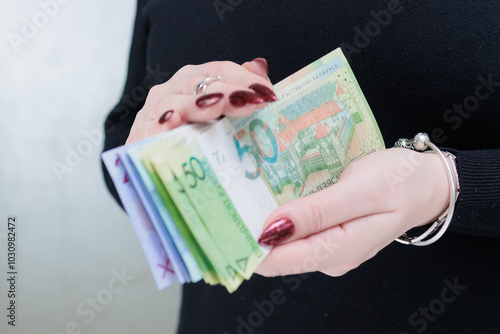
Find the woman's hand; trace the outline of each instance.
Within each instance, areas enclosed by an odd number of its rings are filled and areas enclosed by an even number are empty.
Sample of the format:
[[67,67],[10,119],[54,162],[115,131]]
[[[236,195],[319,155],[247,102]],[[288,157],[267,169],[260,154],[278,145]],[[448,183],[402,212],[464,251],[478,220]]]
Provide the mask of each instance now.
[[[144,107],[138,112],[126,143],[127,144],[137,141],[191,122],[202,122],[217,118],[222,115],[238,117],[250,115],[255,109],[262,108],[266,102],[276,101],[276,97],[272,91],[272,85],[267,76],[268,69],[266,60],[262,58],[257,58],[242,65],[227,61],[211,62],[200,65],[187,65],[174,74],[171,79],[164,83],[152,87],[147,97]],[[204,95],[193,95],[193,90],[196,84],[210,76],[221,76],[222,80],[209,83]]]
[[436,154],[419,153],[408,149],[394,148],[371,154],[348,166],[341,175],[339,181],[331,187],[307,197],[301,198],[281,206],[271,213],[265,224],[266,228],[259,241],[263,244],[277,244],[257,269],[257,273],[266,276],[274,276],[319,271],[331,276],[341,276],[376,255],[382,249],[411,228],[431,222],[444,212],[448,206],[449,190],[447,175],[443,163]]

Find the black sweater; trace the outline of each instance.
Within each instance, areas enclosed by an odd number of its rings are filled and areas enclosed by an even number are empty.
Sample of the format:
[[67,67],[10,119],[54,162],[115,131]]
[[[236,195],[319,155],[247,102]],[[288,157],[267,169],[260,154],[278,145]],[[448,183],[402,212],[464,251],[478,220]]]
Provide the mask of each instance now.
[[[143,104],[147,91],[152,85],[166,81],[182,66],[216,60],[229,60],[241,63],[259,56],[268,59],[270,80],[277,82],[339,46],[343,49],[377,120],[387,146],[400,137],[412,137],[418,132],[427,132],[435,143],[456,154],[462,190],[450,228],[438,242],[428,247],[413,247],[392,243],[372,259],[342,277],[334,278],[317,273],[279,278],[266,278],[256,275],[230,296],[223,287],[212,287],[202,283],[184,285],[179,333],[423,333],[500,333],[499,245],[500,227],[500,147],[498,134],[500,120],[500,3],[493,1],[446,0],[440,1],[383,0],[317,1],[222,0],[210,1],[188,0],[179,1],[139,0],[127,79],[122,99],[109,115],[106,124],[105,150],[124,144],[136,114]],[[118,201],[115,189],[105,171],[107,185]]]

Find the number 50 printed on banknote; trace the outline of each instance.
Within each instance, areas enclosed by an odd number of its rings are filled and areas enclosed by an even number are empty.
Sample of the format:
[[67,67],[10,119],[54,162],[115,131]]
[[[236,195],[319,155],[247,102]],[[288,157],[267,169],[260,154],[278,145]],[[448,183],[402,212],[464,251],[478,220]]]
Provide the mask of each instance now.
[[[280,205],[322,190],[334,184],[348,164],[372,152],[382,150],[385,146],[375,119],[347,61],[339,48],[273,86],[278,100],[244,118],[225,118],[202,125],[187,125],[126,149],[127,156],[123,156],[125,170],[131,175],[141,177],[143,182],[133,182],[141,194],[148,190],[155,200],[143,199],[146,208],[155,208],[166,217],[162,222],[153,220],[158,236],[164,236],[163,248],[177,267],[188,270],[177,270],[176,274],[181,282],[197,281],[202,277],[209,284],[222,284],[232,293],[245,279],[249,279],[259,264],[270,251],[270,247],[259,245],[257,241],[269,214]],[[131,198],[120,195],[127,207]],[[108,151],[102,155],[112,162],[113,156],[107,157]],[[135,166],[127,163],[129,157]]]
[[231,124],[235,131],[234,141],[241,160],[250,159],[254,164],[245,171],[248,178],[262,177],[268,188],[278,205],[314,193],[327,187],[336,182],[342,170],[351,162],[360,158],[369,153],[385,149],[384,142],[370,108],[342,51],[338,48],[325,56],[275,85],[274,90],[279,100],[247,117],[230,119]]

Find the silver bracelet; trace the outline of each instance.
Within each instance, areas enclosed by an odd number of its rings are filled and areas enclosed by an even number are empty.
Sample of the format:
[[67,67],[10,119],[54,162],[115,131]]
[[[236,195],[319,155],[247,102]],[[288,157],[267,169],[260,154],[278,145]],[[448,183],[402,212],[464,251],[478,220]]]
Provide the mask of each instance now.
[[450,204],[448,208],[438,219],[434,221],[429,229],[422,234],[416,237],[410,237],[405,233],[396,239],[398,242],[409,245],[424,246],[431,244],[438,240],[444,233],[447,229],[453,216],[456,200],[460,192],[460,190],[454,155],[448,152],[443,152],[436,146],[430,142],[429,136],[425,133],[419,133],[412,139],[401,138],[395,143],[394,147],[413,149],[414,150],[423,152],[428,148],[432,149],[440,158],[445,166],[448,177],[450,198],[449,199]]

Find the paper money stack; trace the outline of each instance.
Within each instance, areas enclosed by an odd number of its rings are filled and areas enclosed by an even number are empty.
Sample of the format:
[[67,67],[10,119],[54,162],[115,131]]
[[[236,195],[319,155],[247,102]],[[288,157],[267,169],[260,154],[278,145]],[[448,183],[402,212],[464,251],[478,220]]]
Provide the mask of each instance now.
[[162,289],[177,280],[181,283],[203,280],[210,284],[223,284],[230,293],[237,289],[244,279],[248,279],[269,251],[269,247],[262,247],[256,241],[262,232],[264,222],[269,213],[279,205],[324,189],[335,183],[345,166],[369,153],[385,148],[378,126],[347,61],[339,48],[275,85],[274,91],[279,99],[245,118],[227,118],[209,123],[184,126],[151,138],[105,152],[102,157],[138,236],[158,287]]

